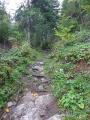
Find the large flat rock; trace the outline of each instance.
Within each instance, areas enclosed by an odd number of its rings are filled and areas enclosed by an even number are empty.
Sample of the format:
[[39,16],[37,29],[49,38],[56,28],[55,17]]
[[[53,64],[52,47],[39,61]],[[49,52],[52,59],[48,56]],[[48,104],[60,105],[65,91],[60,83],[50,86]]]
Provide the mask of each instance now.
[[53,98],[51,94],[38,96],[33,96],[31,92],[28,92],[22,99],[18,105],[10,112],[8,118],[4,119],[5,120],[42,120],[42,116],[46,115],[45,114],[45,110],[47,105],[51,102],[52,102]]

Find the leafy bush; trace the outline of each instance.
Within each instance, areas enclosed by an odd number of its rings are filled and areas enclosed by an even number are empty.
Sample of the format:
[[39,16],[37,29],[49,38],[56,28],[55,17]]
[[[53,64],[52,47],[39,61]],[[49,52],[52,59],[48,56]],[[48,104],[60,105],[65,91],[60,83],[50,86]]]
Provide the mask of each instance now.
[[0,22],[0,42],[3,43],[6,41],[3,41],[9,37],[10,29],[9,24],[8,23]]
[[[83,73],[83,76],[82,74],[77,76],[72,80],[67,80],[67,75],[63,72],[56,72],[54,76],[55,79],[54,84],[54,88],[53,90],[55,94],[55,98],[56,97],[59,99],[58,103],[60,107],[60,111],[62,111],[61,107],[62,109],[62,105],[64,109],[69,109],[74,112],[75,111],[76,111],[79,110],[77,111],[85,110],[85,106],[87,106],[86,101],[88,101],[87,96],[89,95],[90,91],[90,81],[89,81],[90,79],[89,74]],[[79,115],[78,112],[77,114]]]
[[20,84],[19,79],[21,78],[22,72],[25,73],[27,73],[26,68],[26,66],[30,64],[30,61],[34,60],[38,57],[38,53],[34,50],[30,48],[29,44],[26,42],[25,41],[22,45],[11,49],[8,53],[4,54],[0,59],[0,87],[1,85],[0,90],[0,109],[5,105],[8,100],[10,100],[10,96],[11,96],[15,93],[13,92],[17,89],[17,85],[18,83],[20,87],[21,86],[21,82]]
[[71,29],[75,26],[72,25],[68,27],[66,27],[61,24],[60,23],[57,27],[57,29],[55,29],[55,32],[57,36],[61,38],[62,42],[71,41],[75,39],[75,36],[74,35],[70,33]]
[[[57,60],[62,60],[60,59],[70,62],[71,61],[72,62],[76,62],[82,60],[89,60],[90,58],[90,43],[78,43],[74,44],[71,46],[68,45],[68,46],[63,45],[65,46],[60,45],[60,44],[59,42],[58,47],[57,45],[55,49],[56,55]],[[54,58],[54,53],[53,56]]]
[[[70,120],[70,119],[74,120],[78,119],[76,120],[82,119],[82,120],[86,119],[88,120],[90,119],[89,115],[90,107],[90,101],[89,103],[90,95],[90,77],[88,72],[81,72],[77,74],[76,67],[77,63],[79,63],[78,61],[87,63],[86,62],[88,61],[89,64],[90,54],[90,43],[87,39],[87,41],[83,40],[83,42],[75,39],[76,40],[70,41],[72,42],[68,41],[65,43],[66,42],[59,41],[55,44],[54,45],[53,51],[48,57],[48,62],[46,63],[45,70],[47,74],[47,71],[50,75],[51,74],[54,79],[53,90],[55,97],[58,98],[58,104],[60,108],[59,111],[60,113],[65,112],[67,112],[68,115],[66,116],[65,120]],[[80,35],[76,35],[76,38],[80,37],[78,36]],[[89,35],[88,32],[87,35]],[[82,33],[81,31],[80,34]],[[82,37],[84,34],[83,32],[83,34]],[[82,69],[81,71],[83,71]],[[86,36],[86,33],[85,34]]]
[[74,62],[79,61],[82,59],[83,60],[88,60],[90,57],[90,43],[85,43],[87,44],[81,43],[83,44],[75,44],[74,46],[66,48],[65,50],[64,48],[63,55],[62,57],[66,60],[69,60]]
[[86,30],[82,30],[84,31],[76,32],[75,31],[76,38],[76,42],[90,42],[90,32]]

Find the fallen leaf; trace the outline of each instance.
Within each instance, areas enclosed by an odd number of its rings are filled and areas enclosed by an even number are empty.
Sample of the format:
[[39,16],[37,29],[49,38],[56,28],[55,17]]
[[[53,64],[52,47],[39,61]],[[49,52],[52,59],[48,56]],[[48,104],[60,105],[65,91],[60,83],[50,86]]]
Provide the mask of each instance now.
[[28,88],[26,88],[25,91],[28,91]]
[[48,89],[48,86],[43,87],[46,89]]
[[86,111],[89,107],[87,106],[85,106]]
[[9,112],[9,109],[5,109],[6,112]]
[[36,93],[32,93],[32,97],[33,96],[35,97],[39,95]]
[[79,118],[82,118],[84,116],[80,115]]
[[79,64],[77,67],[78,68],[80,68]]

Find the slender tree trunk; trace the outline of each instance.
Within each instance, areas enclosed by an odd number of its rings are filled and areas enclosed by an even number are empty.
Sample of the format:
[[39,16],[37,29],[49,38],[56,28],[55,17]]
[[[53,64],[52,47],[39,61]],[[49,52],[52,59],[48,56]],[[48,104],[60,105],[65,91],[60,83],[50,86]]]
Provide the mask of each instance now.
[[28,41],[30,44],[30,31],[28,27]]
[[[30,44],[31,46],[30,34],[30,16],[29,15],[27,16],[28,22],[27,26],[28,24],[27,28],[28,36],[28,41]],[[29,10],[29,6],[30,6],[29,0],[27,2],[28,11]]]
[[81,31],[83,28],[83,21],[81,8],[81,4],[79,3],[80,14],[80,18],[81,26]]
[[4,50],[6,47],[6,42],[4,38]]
[[36,33],[34,33],[34,44],[36,41]]
[[29,16],[27,16],[28,20],[27,33],[28,31],[27,35],[28,33],[28,42],[31,43],[30,38],[30,25]]
[[72,15],[72,10],[70,8],[70,12],[71,20],[73,18]]

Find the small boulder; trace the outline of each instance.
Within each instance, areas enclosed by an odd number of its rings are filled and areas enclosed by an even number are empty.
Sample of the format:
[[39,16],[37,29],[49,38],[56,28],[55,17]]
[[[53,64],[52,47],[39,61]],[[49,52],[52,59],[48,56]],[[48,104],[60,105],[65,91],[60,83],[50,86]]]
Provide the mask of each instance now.
[[44,90],[43,85],[41,85],[37,88],[40,90],[43,90],[43,88]]
[[39,72],[31,74],[36,77],[45,77],[45,76],[44,72]]
[[38,81],[38,78],[36,77],[32,78],[35,80],[33,81]]
[[35,66],[31,68],[34,70],[42,71],[43,70],[43,66]]
[[7,107],[10,107],[14,105],[13,102],[8,102],[7,105]]
[[43,79],[45,78],[41,78],[41,82],[44,83],[46,83],[50,80]]

